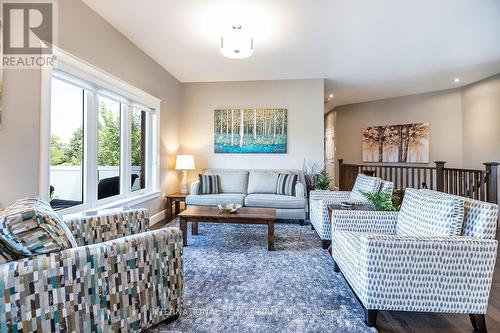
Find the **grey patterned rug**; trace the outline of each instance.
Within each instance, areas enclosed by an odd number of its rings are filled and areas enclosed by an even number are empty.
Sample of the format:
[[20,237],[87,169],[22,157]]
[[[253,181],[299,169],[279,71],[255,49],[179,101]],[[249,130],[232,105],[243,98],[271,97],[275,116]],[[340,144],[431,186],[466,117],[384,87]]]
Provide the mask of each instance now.
[[304,226],[288,223],[278,223],[275,227],[275,252],[267,252],[267,227],[257,225],[199,224],[199,236],[188,236],[189,246],[184,249],[184,265],[185,283],[183,312],[177,320],[170,324],[160,324],[150,329],[149,333],[160,332],[229,332],[233,333],[264,332],[377,332],[364,325],[362,309],[342,276],[333,272],[333,264],[327,252],[321,249],[320,240],[309,225]]

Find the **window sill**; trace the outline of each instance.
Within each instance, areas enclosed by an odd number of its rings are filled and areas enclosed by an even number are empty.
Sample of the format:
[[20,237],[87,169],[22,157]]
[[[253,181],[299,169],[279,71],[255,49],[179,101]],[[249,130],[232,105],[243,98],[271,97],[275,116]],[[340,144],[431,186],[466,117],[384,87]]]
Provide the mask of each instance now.
[[85,213],[107,209],[122,207],[127,206],[135,206],[148,201],[153,200],[161,196],[162,192],[158,191],[137,195],[128,198],[120,199],[105,204],[97,207],[87,208],[82,208],[81,211],[72,211],[65,214],[62,212],[65,219],[70,217],[74,215],[80,215],[81,213]]
[[161,196],[161,192],[157,191],[153,192],[132,196],[124,199],[120,199],[100,206],[96,208],[97,209],[101,209],[114,208],[124,206],[134,206],[157,198]]

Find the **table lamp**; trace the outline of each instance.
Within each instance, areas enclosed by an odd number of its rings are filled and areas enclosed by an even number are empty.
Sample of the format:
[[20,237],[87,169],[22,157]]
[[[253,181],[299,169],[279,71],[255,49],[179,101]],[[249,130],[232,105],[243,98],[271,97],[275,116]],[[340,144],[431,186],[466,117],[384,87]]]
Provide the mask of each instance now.
[[183,174],[181,186],[181,193],[183,194],[187,194],[188,192],[187,175],[187,170],[194,170],[195,168],[194,157],[191,155],[177,155],[176,158],[175,170],[182,170]]

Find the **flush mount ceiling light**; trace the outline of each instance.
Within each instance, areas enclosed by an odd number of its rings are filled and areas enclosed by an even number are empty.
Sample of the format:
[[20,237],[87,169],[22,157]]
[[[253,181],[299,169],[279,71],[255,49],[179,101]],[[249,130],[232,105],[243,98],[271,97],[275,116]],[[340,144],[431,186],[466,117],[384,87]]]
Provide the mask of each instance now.
[[225,57],[233,59],[243,59],[252,56],[254,50],[253,39],[243,30],[241,25],[236,24],[232,26],[232,30],[222,36],[221,37],[221,42],[220,46],[221,52]]
[[459,79],[458,77],[454,79],[454,83],[459,83],[460,81],[460,77]]

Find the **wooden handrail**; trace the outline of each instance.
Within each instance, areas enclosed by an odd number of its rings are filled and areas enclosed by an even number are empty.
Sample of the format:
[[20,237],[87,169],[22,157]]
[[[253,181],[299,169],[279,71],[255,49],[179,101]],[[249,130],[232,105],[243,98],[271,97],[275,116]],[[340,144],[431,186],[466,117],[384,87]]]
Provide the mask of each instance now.
[[452,168],[445,168],[445,170],[454,171],[461,171],[478,172],[485,172],[485,170],[477,169],[468,169]]
[[489,202],[498,203],[498,180],[497,171],[500,163],[496,162],[484,162],[485,170],[477,169],[451,168],[445,167],[446,161],[436,161],[434,166],[404,165],[376,164],[360,164],[344,163],[343,159],[339,159],[339,188],[342,192],[351,190],[358,174],[363,173],[372,176],[376,176],[388,181],[392,181],[395,185],[395,189],[403,193],[407,187],[420,188],[425,188],[458,195]]

